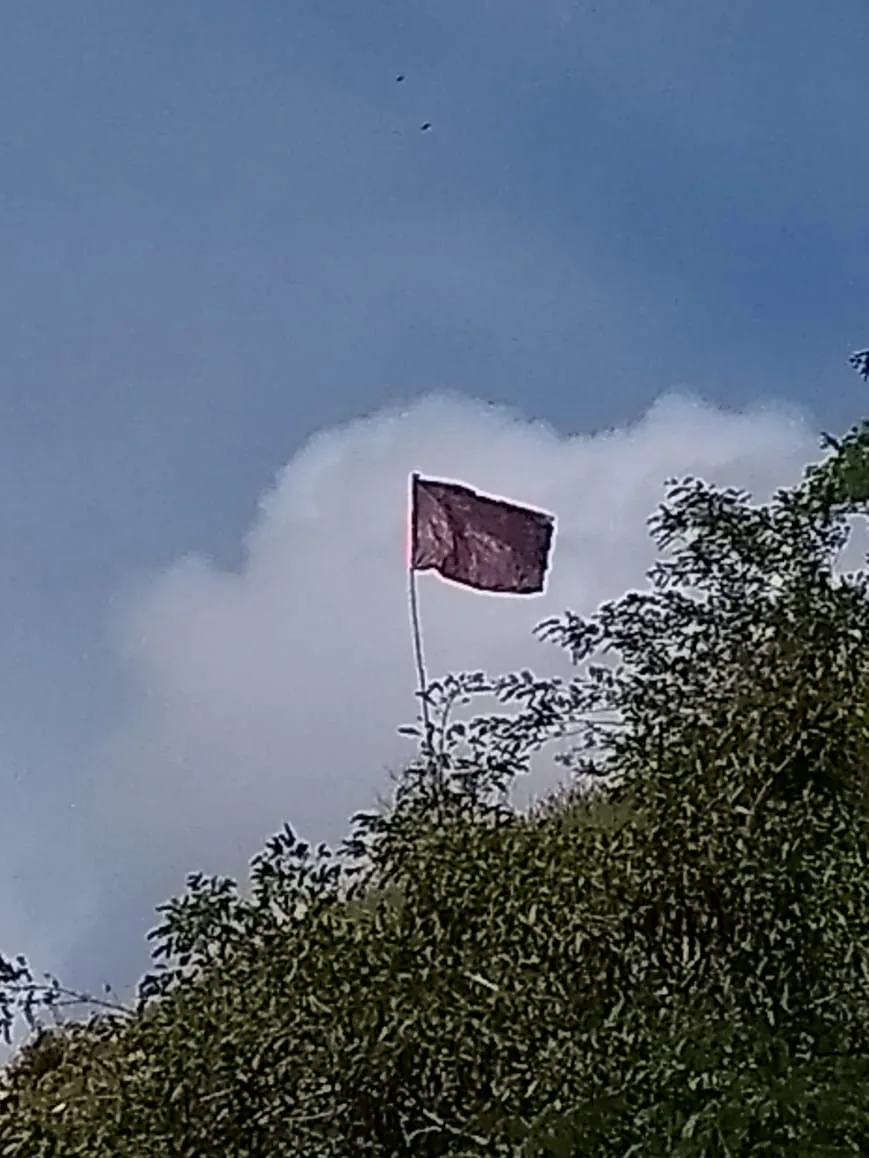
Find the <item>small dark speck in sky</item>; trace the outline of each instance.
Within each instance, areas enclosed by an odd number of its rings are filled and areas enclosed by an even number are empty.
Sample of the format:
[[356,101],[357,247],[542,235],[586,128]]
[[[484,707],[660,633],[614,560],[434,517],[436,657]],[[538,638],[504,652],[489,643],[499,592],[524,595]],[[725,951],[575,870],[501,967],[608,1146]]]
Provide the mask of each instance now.
[[430,122],[426,122],[421,125],[420,131],[424,132],[430,130],[432,126]]
[[401,83],[399,82],[404,82],[405,78],[404,74],[400,74],[396,76],[396,82]]

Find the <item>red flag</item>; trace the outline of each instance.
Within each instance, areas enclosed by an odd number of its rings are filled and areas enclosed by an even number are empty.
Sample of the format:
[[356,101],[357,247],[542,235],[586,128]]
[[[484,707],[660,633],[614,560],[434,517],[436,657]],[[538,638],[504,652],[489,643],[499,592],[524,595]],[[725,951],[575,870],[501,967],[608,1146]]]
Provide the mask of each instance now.
[[543,591],[555,522],[552,516],[543,512],[484,496],[465,486],[428,479],[413,475],[410,566],[414,570],[436,570],[442,577],[481,591],[527,594]]

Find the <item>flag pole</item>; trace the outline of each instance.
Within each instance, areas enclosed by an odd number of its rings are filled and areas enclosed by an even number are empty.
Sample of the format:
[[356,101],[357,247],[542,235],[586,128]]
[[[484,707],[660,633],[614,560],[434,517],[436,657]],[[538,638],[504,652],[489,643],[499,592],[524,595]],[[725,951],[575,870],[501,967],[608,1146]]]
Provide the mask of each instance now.
[[[417,588],[416,571],[413,565],[413,551],[415,540],[417,521],[416,500],[418,472],[413,472],[411,476],[411,512],[410,547],[408,561],[410,618],[418,683],[418,691],[422,708],[422,716],[425,733],[424,748],[430,771],[436,772],[432,736],[433,732],[427,698],[427,683],[423,652]],[[440,777],[436,777],[436,789],[440,800]]]
[[431,739],[431,727],[428,703],[426,698],[427,684],[422,648],[421,633],[418,608],[418,602],[415,570],[411,566],[410,571],[410,608],[414,649],[419,691],[422,704],[422,712],[426,735],[426,745],[430,747]]

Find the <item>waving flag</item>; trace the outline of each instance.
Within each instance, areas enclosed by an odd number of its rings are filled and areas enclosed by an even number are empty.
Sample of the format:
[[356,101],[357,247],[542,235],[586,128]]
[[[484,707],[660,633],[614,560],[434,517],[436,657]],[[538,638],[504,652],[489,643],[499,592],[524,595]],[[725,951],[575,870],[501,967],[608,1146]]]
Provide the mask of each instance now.
[[480,591],[520,594],[533,594],[543,591],[555,525],[554,517],[541,511],[484,496],[463,485],[422,478],[415,474],[412,481],[411,542],[410,568],[414,571],[435,570],[444,578]]

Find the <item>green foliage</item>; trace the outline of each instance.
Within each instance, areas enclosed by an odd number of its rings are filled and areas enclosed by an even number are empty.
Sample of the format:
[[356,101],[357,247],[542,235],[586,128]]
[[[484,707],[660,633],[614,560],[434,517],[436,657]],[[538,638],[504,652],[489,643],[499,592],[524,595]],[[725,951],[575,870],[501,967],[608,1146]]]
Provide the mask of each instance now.
[[[427,689],[435,733],[400,779],[391,806],[357,817],[341,848],[310,850],[286,825],[253,862],[247,892],[228,879],[190,876],[186,893],[162,906],[151,973],[134,1009],[45,1033],[10,1066],[0,1104],[0,1156],[293,1156],[546,1156],[841,1155],[869,1152],[869,808],[869,602],[864,575],[836,575],[835,560],[869,498],[869,425],[850,432],[830,457],[763,506],[692,479],[676,482],[650,526],[662,553],[646,589],[605,604],[589,619],[571,613],[540,625],[538,635],[568,649],[576,665],[573,678],[451,676]],[[509,787],[537,751],[558,740],[574,784],[522,816],[509,806]],[[7,1011],[33,981],[22,959],[3,963]],[[455,722],[454,710],[481,695],[495,696],[505,711]]]

